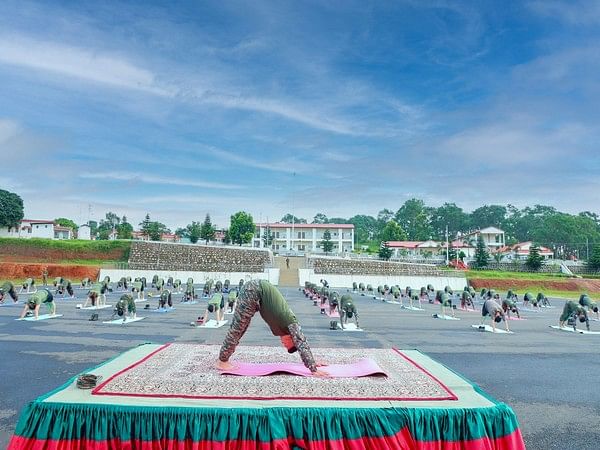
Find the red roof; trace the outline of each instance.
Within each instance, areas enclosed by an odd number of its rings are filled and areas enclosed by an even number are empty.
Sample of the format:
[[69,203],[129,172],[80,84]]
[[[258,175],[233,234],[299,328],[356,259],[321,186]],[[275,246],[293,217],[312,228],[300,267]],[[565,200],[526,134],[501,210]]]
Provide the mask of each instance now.
[[[336,229],[340,228],[345,229],[354,229],[354,224],[303,224],[295,223],[293,225],[294,229],[299,228],[311,229],[313,228],[332,229]],[[258,227],[283,228],[291,228],[293,224],[285,223],[257,223],[256,226]]]
[[21,222],[37,223],[50,224],[54,224],[54,221],[44,220],[38,220],[26,219],[22,219]]
[[72,228],[68,227],[61,226],[55,225],[54,228],[55,231],[72,231]]
[[416,248],[425,241],[387,241],[385,244],[387,247],[394,248]]

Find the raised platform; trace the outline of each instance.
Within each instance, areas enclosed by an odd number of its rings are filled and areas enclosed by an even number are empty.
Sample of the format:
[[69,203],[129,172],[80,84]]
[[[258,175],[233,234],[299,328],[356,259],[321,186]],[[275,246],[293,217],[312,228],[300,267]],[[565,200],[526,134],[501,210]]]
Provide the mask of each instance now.
[[[266,377],[245,377],[221,375],[213,367],[218,346],[174,344],[164,346],[147,344],[130,350],[88,372],[103,376],[103,383],[92,392],[75,388],[75,378],[56,390],[30,403],[22,413],[9,449],[141,449],[145,450],[172,449],[337,449],[525,449],[515,415],[509,407],[488,397],[478,388],[442,365],[415,350],[375,350],[313,349],[317,358],[332,363],[350,362],[367,356],[375,361],[389,377],[340,378],[328,379],[287,375],[273,375]],[[236,361],[298,361],[297,355],[289,355],[281,347],[241,347],[234,357]]]

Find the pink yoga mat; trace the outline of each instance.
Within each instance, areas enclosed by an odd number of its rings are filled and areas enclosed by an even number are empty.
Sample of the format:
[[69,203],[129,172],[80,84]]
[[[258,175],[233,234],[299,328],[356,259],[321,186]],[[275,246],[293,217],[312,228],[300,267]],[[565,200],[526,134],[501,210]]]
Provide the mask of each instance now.
[[[312,376],[310,370],[300,363],[243,363],[233,363],[236,367],[233,369],[220,372],[226,375],[251,376],[267,376],[276,373],[282,372],[300,376]],[[345,378],[375,376],[388,376],[373,360],[366,358],[351,364],[335,364],[324,366],[320,368],[334,378]]]
[[521,317],[521,318],[514,316],[512,316],[507,319],[512,320],[526,320],[528,319]]

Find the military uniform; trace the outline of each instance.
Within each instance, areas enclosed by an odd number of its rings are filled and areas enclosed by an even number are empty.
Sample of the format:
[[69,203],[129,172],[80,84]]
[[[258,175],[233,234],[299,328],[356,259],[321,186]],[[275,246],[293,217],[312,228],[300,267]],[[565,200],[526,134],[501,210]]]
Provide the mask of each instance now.
[[244,284],[239,296],[231,325],[220,351],[219,360],[225,362],[229,360],[247,329],[254,315],[258,312],[269,327],[274,336],[291,336],[296,349],[299,353],[304,365],[312,372],[317,372],[317,366],[309,346],[303,334],[296,318],[285,299],[279,291],[266,280],[253,280]]
[[341,297],[339,306],[340,320],[342,328],[347,321],[350,314],[355,318],[356,325],[358,329],[359,326],[357,309],[354,304],[351,296],[346,294]]
[[4,298],[7,294],[11,296],[14,302],[18,302],[18,296],[15,290],[13,283],[9,281],[5,281],[0,288],[0,303],[4,303]]

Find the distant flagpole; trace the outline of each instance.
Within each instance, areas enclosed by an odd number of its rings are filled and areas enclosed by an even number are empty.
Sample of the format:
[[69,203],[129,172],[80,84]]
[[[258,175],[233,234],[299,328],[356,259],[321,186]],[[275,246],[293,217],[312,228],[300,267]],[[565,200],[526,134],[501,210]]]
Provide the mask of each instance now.
[[294,236],[294,224],[295,220],[294,211],[294,196],[295,176],[295,172],[293,172],[292,188],[291,195],[292,223],[291,232],[290,247],[291,248],[287,250],[293,250],[294,246],[293,242]]

